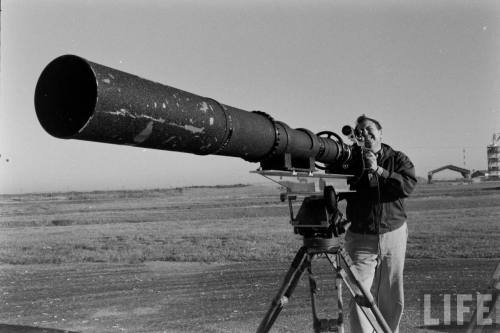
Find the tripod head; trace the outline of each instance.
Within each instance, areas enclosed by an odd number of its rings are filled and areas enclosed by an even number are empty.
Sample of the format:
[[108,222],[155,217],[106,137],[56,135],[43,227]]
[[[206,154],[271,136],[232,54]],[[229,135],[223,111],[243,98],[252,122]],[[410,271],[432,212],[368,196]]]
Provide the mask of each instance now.
[[[255,172],[274,182],[280,184],[286,191],[280,195],[282,201],[288,200],[290,215],[290,222],[294,229],[294,234],[299,234],[303,236],[305,245],[316,247],[330,246],[346,230],[346,226],[349,222],[344,217],[338,206],[339,201],[343,200],[349,192],[348,181],[353,177],[349,175],[283,171],[263,170],[255,171]],[[294,212],[294,204],[300,197],[304,197],[302,203],[296,214]]]

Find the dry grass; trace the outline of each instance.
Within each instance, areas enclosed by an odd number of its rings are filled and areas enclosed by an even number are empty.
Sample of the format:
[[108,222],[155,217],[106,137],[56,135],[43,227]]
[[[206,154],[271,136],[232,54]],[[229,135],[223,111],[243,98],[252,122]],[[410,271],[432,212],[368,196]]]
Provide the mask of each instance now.
[[[39,194],[0,197],[0,263],[21,264],[44,263],[111,262],[135,262],[156,260],[171,261],[203,261],[214,262],[256,260],[278,258],[288,261],[301,244],[301,237],[294,235],[288,221],[288,207],[279,201],[279,191],[273,186],[240,186],[235,187],[193,188],[164,190]],[[500,237],[500,183],[483,185],[421,185],[408,203],[410,236],[408,247],[408,258],[499,258],[498,241]]]

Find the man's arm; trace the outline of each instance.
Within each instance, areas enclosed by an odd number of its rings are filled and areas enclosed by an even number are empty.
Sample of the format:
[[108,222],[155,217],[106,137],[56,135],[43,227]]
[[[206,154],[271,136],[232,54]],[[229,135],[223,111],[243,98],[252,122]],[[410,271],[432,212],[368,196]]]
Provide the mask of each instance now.
[[394,196],[400,198],[408,197],[411,194],[415,187],[417,182],[414,166],[410,159],[402,152],[397,152],[395,157],[394,166],[394,171],[390,172],[379,166],[375,171],[383,181],[383,195]]

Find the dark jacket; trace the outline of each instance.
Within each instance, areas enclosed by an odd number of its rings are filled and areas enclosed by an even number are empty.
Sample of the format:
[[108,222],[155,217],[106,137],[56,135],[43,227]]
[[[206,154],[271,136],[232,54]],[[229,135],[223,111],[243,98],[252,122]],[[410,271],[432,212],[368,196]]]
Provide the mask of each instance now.
[[405,198],[411,194],[417,182],[413,163],[410,160],[404,153],[394,150],[386,144],[382,144],[381,152],[377,158],[378,165],[384,169],[382,175],[371,174],[365,173],[357,183],[350,187],[357,192],[347,195],[347,206],[346,211],[347,219],[351,221],[350,231],[357,233],[370,234],[382,234],[396,229],[402,226],[406,220],[407,216],[405,210]]

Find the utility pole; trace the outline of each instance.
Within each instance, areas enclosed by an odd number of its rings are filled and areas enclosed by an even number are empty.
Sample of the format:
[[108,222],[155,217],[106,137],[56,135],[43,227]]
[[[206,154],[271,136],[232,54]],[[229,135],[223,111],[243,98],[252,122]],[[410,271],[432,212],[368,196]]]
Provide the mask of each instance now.
[[463,148],[463,163],[465,170],[466,168],[466,150],[467,149]]

